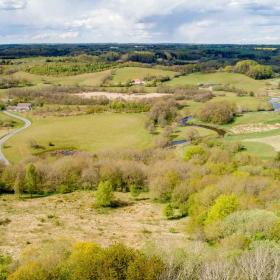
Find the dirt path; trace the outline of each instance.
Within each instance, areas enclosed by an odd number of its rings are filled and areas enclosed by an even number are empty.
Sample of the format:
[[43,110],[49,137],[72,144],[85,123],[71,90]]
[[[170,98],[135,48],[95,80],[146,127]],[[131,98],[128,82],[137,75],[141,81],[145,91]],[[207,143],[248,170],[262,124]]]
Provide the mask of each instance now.
[[2,161],[7,165],[11,164],[10,163],[3,153],[3,147],[6,142],[12,137],[22,131],[29,127],[31,124],[31,122],[27,119],[18,115],[11,113],[7,111],[3,111],[3,113],[10,117],[15,118],[24,122],[24,126],[17,129],[11,131],[6,134],[0,138],[0,161]]

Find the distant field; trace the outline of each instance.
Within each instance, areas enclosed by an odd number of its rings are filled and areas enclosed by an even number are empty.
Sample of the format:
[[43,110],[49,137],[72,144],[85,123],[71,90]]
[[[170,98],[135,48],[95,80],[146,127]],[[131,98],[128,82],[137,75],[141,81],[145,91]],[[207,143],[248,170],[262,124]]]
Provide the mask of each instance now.
[[145,118],[145,114],[123,114],[105,113],[103,114],[88,115],[69,117],[49,117],[45,118],[39,117],[32,117],[32,126],[23,132],[19,134],[7,142],[4,152],[9,160],[16,162],[29,155],[35,152],[30,146],[30,141],[34,140],[40,145],[48,149],[49,142],[53,143],[57,149],[61,149],[69,147],[73,147],[81,150],[90,151],[111,150],[121,148],[137,148],[142,149],[147,147],[153,143],[153,136],[148,133],[144,127]]
[[238,125],[249,124],[259,123],[268,124],[273,124],[280,123],[280,114],[277,112],[272,112],[252,112],[244,114],[241,116],[240,117],[236,117],[234,121],[228,125],[224,126],[226,127],[230,127]]
[[105,77],[110,73],[110,69],[105,71],[93,73],[89,73],[71,76],[59,77],[47,76],[32,74],[25,72],[18,72],[13,75],[13,77],[18,78],[26,79],[36,85],[52,84],[57,85],[59,84],[64,85],[69,85],[90,86],[100,86],[100,85]]
[[236,73],[216,72],[218,73],[206,73],[208,74],[200,73],[196,73],[176,78],[166,83],[168,85],[174,86],[193,85],[197,85],[201,83],[208,84],[229,84],[234,86],[238,88],[250,91],[260,91],[266,88],[266,83],[269,81],[261,81],[255,80],[244,75]]
[[130,80],[135,79],[144,79],[147,75],[154,76],[168,76],[173,77],[177,73],[176,72],[164,70],[150,68],[132,67],[124,67],[126,68],[121,68],[116,70],[116,74],[113,77],[113,83],[124,83]]

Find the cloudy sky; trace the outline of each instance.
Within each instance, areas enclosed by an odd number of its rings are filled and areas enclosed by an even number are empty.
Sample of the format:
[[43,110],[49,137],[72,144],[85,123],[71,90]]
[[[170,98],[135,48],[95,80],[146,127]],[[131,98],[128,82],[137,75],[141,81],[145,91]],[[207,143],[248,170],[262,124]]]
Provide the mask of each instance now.
[[170,42],[187,43],[253,43],[280,44],[280,0],[0,0],[0,44],[7,43],[72,43],[76,42],[95,43],[105,42],[132,43]]

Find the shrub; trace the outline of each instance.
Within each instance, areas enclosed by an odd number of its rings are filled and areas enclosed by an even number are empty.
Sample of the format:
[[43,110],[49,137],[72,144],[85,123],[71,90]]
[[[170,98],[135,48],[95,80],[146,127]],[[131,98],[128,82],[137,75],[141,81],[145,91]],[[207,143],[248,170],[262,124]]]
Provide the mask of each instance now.
[[222,125],[222,124],[226,124],[232,121],[236,113],[237,109],[236,104],[232,102],[228,101],[213,101],[211,102],[207,102],[203,107],[197,114],[197,116],[201,121],[205,122],[209,122]]
[[113,189],[112,184],[110,181],[99,182],[98,188],[96,192],[96,200],[95,205],[98,207],[108,207],[112,206],[112,202],[114,197],[113,193]]
[[49,279],[48,274],[42,267],[41,265],[35,262],[30,262],[20,267],[12,274],[8,277],[8,280],[47,280]]
[[37,188],[38,177],[36,168],[33,164],[29,164],[26,169],[25,179],[26,187],[27,185],[27,190],[31,197],[35,192]]
[[164,207],[164,211],[163,211],[166,218],[168,219],[172,219],[174,216],[174,210],[171,204],[170,203],[168,204]]
[[99,261],[102,256],[102,249],[94,243],[77,243],[74,247],[72,252],[66,262],[62,265],[60,273],[63,279],[76,280],[84,280],[97,279],[99,266]]
[[216,199],[214,204],[209,210],[207,215],[207,219],[205,220],[205,224],[210,224],[216,221],[224,218],[236,210],[238,206],[238,198],[236,195],[232,194],[233,195],[221,195]]
[[197,156],[201,156],[205,155],[205,150],[200,146],[191,146],[187,148],[184,154],[184,159],[188,161],[188,160],[192,159],[192,158]]
[[224,220],[219,223],[215,225],[215,230],[211,229],[210,227],[206,229],[207,236],[212,239],[224,238],[236,234],[247,236],[247,237],[252,239],[265,238],[269,238],[277,240],[278,236],[278,226],[279,218],[272,212],[266,210],[254,209],[252,210],[238,211],[227,216]]
[[153,257],[149,258],[141,254],[140,254],[138,255],[137,255],[134,261],[129,264],[127,271],[126,279],[129,280],[155,280],[159,279],[160,275],[161,275],[163,270],[164,270],[164,265],[161,259],[157,257]]

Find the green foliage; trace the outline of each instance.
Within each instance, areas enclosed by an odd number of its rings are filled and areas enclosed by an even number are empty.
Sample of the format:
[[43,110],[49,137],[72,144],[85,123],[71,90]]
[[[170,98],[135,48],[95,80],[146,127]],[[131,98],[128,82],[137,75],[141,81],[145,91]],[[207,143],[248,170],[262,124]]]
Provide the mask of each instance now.
[[96,193],[96,200],[95,205],[98,207],[108,207],[112,206],[113,198],[114,198],[113,191],[113,187],[111,181],[104,181],[99,183]]
[[164,216],[168,219],[172,219],[174,216],[174,210],[171,204],[170,203],[168,204],[164,207],[164,212],[163,210]]
[[35,262],[30,262],[18,268],[17,271],[8,277],[8,280],[49,280],[48,275],[48,273],[43,269],[41,265]]
[[210,208],[207,214],[207,219],[205,220],[205,224],[210,224],[214,222],[224,218],[236,210],[238,206],[238,197],[234,194],[230,195],[222,195],[218,197],[215,201],[214,205]]
[[98,272],[99,268],[98,263],[102,255],[102,249],[94,243],[77,243],[74,247],[72,252],[68,259],[62,265],[60,270],[61,278],[69,280],[78,280],[97,279]]
[[72,62],[68,63],[54,62],[30,67],[27,71],[30,73],[35,74],[43,75],[64,76],[77,75],[79,74],[97,72],[106,70],[114,67],[115,65],[100,61],[95,61],[97,62],[89,63],[74,63]]
[[53,276],[50,271],[44,270],[40,260],[36,263],[32,262],[28,262],[19,267],[9,278],[9,280],[48,280],[52,279],[69,280],[139,280],[157,280],[164,269],[164,263],[157,257],[148,257],[141,253],[140,251],[129,248],[121,244],[116,244],[104,249],[93,243],[80,242],[75,245],[70,255],[57,264],[57,269],[56,276]]
[[31,197],[35,193],[37,186],[38,180],[38,176],[37,171],[35,165],[31,164],[29,164],[26,168],[25,178],[25,182],[27,189],[27,190]]
[[142,188],[141,188],[134,184],[130,185],[129,189],[131,194],[134,198],[136,198],[141,194]]
[[8,266],[11,264],[12,260],[9,256],[1,255],[0,256],[0,280],[6,280],[9,274],[8,270]]
[[273,73],[272,67],[270,66],[264,66],[259,64],[255,61],[249,60],[243,60],[245,61],[240,61],[235,65],[234,70],[236,72],[248,75],[248,76],[253,78],[257,80],[266,79],[268,79],[272,77]]
[[197,145],[195,146],[189,146],[185,151],[184,155],[184,159],[187,161],[193,158],[198,156],[202,156],[205,155],[205,149],[204,151],[203,147]]

